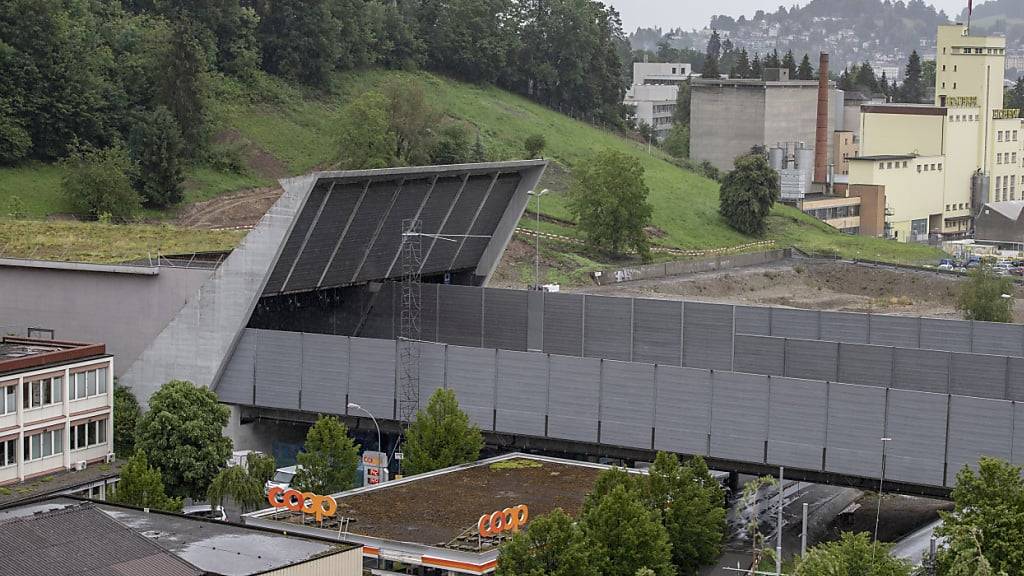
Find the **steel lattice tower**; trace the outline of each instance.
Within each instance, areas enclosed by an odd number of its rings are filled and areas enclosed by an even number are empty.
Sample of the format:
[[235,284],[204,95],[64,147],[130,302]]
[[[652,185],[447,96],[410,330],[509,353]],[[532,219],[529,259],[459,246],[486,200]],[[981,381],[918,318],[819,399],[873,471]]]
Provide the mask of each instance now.
[[403,223],[400,319],[399,417],[404,430],[412,420],[419,408],[420,392],[420,356],[422,296],[422,285],[421,270],[423,262],[422,255],[422,221],[418,219],[404,219]]

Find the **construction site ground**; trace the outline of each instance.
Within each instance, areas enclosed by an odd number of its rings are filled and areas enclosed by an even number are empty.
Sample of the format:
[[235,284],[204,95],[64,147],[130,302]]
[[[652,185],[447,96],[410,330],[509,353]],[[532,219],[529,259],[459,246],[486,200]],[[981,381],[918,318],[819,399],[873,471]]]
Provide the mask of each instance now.
[[[647,298],[691,300],[742,305],[763,305],[834,311],[865,312],[947,318],[961,318],[955,303],[963,278],[946,274],[848,262],[795,259],[765,265],[601,286],[594,285],[566,288],[574,292]],[[1021,302],[1022,291],[1017,287],[1016,321],[1024,321],[1024,306]]]

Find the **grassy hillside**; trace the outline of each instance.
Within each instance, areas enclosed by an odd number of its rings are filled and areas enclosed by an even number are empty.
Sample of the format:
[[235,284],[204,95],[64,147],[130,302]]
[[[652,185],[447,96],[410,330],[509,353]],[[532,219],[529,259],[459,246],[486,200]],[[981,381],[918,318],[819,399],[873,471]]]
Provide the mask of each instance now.
[[[658,149],[649,154],[645,146],[572,119],[496,88],[467,85],[426,73],[369,71],[338,76],[334,91],[328,94],[309,93],[272,79],[261,77],[254,87],[218,77],[212,84],[210,118],[218,145],[214,150],[231,149],[245,157],[249,169],[240,174],[207,166],[194,167],[189,174],[187,201],[198,201],[243,188],[267,185],[276,177],[329,167],[337,156],[335,119],[345,103],[398,77],[421,84],[433,105],[450,117],[476,126],[491,160],[521,158],[523,140],[531,134],[542,133],[547,141],[546,156],[556,162],[542,184],[553,192],[543,198],[542,213],[554,218],[541,224],[543,231],[573,237],[577,235],[566,207],[565,193],[571,181],[571,168],[597,149],[610,148],[636,156],[644,166],[654,212],[653,225],[659,229],[657,243],[669,247],[688,249],[710,249],[737,246],[754,240],[729,228],[717,213],[718,183],[676,167]],[[896,261],[929,261],[939,256],[935,250],[872,239],[845,236],[789,207],[778,206],[772,215],[770,237],[782,245],[795,245],[808,250],[838,252],[844,256]],[[6,213],[10,196],[18,194],[29,217],[38,218],[68,210],[59,193],[60,169],[52,166],[34,165],[0,171],[0,213]],[[149,219],[166,219],[174,214],[150,213]],[[522,226],[533,228],[533,218],[526,218]],[[588,254],[586,260],[590,264],[601,257]]]

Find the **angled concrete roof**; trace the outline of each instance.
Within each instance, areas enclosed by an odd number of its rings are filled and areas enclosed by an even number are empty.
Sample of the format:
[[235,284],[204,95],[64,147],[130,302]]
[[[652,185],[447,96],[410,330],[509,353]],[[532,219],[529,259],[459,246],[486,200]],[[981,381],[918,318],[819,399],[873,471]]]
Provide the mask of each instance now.
[[984,209],[990,209],[1007,218],[1015,221],[1019,219],[1024,208],[1024,201],[1007,201],[1003,202],[995,202],[986,204]]
[[486,282],[494,271],[528,202],[528,193],[537,184],[548,162],[542,160],[341,172],[322,172],[282,181],[285,192],[264,217],[120,378],[123,384],[132,387],[142,404],[166,381],[180,379],[211,386],[228,360],[258,301],[263,295],[337,287],[394,277],[401,244],[403,219],[420,217],[424,234],[452,235],[454,242],[423,238],[424,274],[467,269]]

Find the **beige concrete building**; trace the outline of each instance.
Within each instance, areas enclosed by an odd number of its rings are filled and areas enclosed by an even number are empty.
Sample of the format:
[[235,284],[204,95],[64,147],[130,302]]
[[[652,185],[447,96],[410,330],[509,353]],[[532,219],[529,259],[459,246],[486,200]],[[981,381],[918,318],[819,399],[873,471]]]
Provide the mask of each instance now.
[[644,123],[651,126],[657,139],[663,141],[671,129],[676,108],[679,86],[690,78],[692,71],[692,65],[687,63],[654,63],[638,62],[633,65],[633,84],[626,93],[624,104],[635,107],[637,124]]
[[82,470],[91,465],[113,460],[113,360],[102,344],[89,344],[10,337],[4,337],[0,342],[0,467],[0,486],[71,470]]
[[1020,192],[1024,146],[1020,111],[1003,109],[1003,89],[1005,38],[970,36],[965,25],[939,26],[935,103],[931,105],[886,104],[861,106],[859,155],[850,159],[849,180],[851,185],[883,186],[885,190],[885,236],[902,241],[925,241],[932,237],[958,238],[971,232],[973,218],[985,203],[1015,200]]
[[834,166],[834,173],[838,176],[844,176],[849,174],[849,159],[859,155],[859,140],[857,136],[853,131],[847,130],[841,130],[833,133],[833,149],[832,154]]

